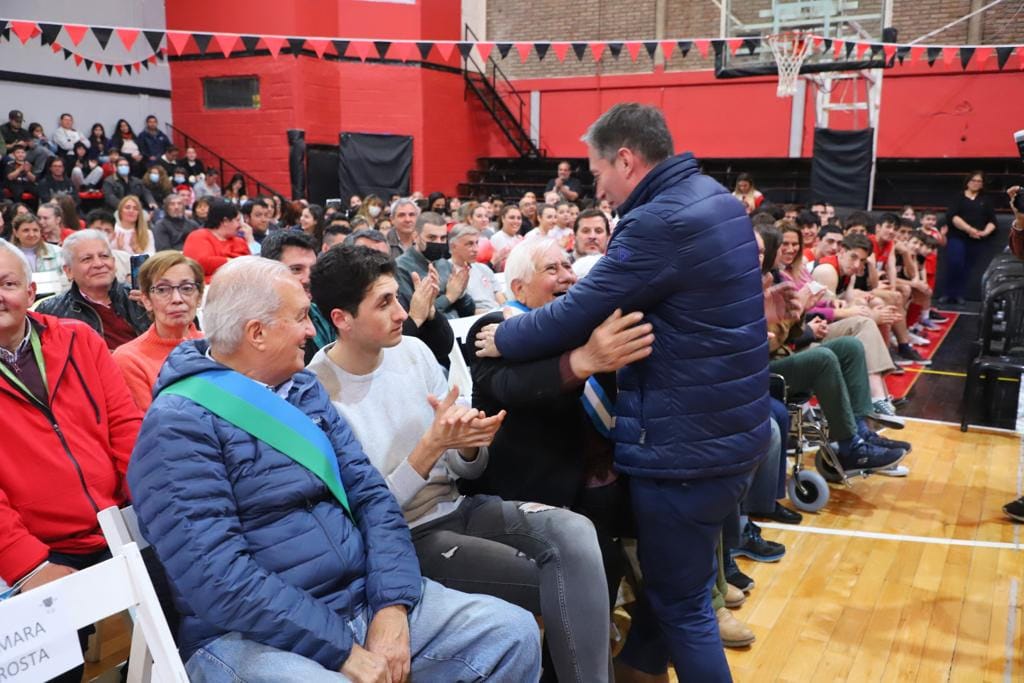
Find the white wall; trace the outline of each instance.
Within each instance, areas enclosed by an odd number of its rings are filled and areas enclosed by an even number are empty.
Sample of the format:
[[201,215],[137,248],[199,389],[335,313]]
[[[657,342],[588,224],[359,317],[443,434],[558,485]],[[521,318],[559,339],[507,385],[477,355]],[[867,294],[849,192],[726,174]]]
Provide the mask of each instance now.
[[[0,71],[72,79],[80,84],[71,88],[44,84],[14,82],[0,78],[0,120],[5,122],[7,111],[16,108],[24,111],[26,124],[38,120],[48,133],[56,127],[59,115],[66,111],[75,117],[76,128],[86,135],[94,122],[103,123],[109,136],[118,117],[128,119],[137,132],[141,129],[145,116],[153,112],[162,121],[170,121],[170,99],[135,93],[114,93],[89,89],[89,84],[114,84],[131,88],[145,88],[170,91],[170,75],[166,62],[160,62],[137,74],[97,73],[75,65],[73,57],[65,61],[62,52],[54,53],[49,45],[41,45],[39,37],[29,40],[24,46],[12,30],[10,42],[0,42]],[[165,25],[164,0],[0,0],[0,18],[42,22],[163,29]],[[56,41],[86,58],[112,64],[142,61],[154,53],[142,34],[129,53],[115,33],[103,51],[90,31],[76,47],[63,31]]]

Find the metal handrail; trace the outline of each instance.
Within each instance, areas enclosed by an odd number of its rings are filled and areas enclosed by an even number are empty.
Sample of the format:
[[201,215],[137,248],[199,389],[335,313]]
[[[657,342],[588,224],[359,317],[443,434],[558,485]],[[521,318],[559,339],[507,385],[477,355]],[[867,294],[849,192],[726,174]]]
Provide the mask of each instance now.
[[222,189],[227,187],[229,176],[225,175],[225,167],[233,169],[233,173],[241,174],[246,183],[247,188],[255,187],[258,195],[277,195],[283,197],[289,196],[281,193],[259,180],[255,176],[229,161],[219,154],[187,133],[167,121],[165,125],[172,140],[176,136],[180,137],[183,143],[179,148],[183,150],[190,146],[205,152],[202,156],[208,156],[216,159],[221,180]]

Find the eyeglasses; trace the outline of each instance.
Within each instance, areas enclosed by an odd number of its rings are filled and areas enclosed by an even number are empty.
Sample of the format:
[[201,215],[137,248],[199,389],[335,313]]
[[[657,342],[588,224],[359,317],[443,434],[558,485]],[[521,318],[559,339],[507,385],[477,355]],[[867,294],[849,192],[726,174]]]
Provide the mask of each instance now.
[[196,294],[199,290],[198,284],[194,282],[185,282],[177,285],[165,285],[163,284],[154,286],[149,289],[149,293],[161,299],[168,299],[172,297],[174,291],[178,292],[182,298],[188,298]]

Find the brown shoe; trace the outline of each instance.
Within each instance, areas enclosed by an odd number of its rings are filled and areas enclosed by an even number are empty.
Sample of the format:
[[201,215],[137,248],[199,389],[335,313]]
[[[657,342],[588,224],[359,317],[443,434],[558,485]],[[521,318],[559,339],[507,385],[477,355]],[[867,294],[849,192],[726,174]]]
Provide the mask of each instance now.
[[716,614],[719,626],[720,636],[724,647],[737,648],[747,647],[755,641],[755,635],[747,626],[733,616],[731,612],[725,608],[720,608]]
[[746,601],[746,594],[741,590],[731,584],[727,584],[727,589],[724,596],[724,600],[725,606],[731,609],[735,609],[741,606]]

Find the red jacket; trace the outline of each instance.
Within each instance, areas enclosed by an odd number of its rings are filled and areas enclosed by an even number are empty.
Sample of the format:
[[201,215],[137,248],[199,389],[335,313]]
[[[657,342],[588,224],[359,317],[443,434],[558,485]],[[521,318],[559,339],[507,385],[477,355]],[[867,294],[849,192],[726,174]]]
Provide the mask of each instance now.
[[188,235],[183,246],[184,255],[197,261],[203,269],[205,274],[205,281],[208,285],[216,270],[233,258],[240,256],[251,255],[246,239],[234,235],[224,242],[216,237],[211,229],[196,229]]
[[0,578],[11,584],[46,559],[50,550],[75,554],[95,553],[106,545],[96,519],[97,511],[127,500],[125,477],[128,461],[141,424],[141,416],[103,339],[83,322],[33,313],[28,314],[40,335],[49,395],[49,411],[28,399],[0,372],[0,410],[4,427],[0,443]]

